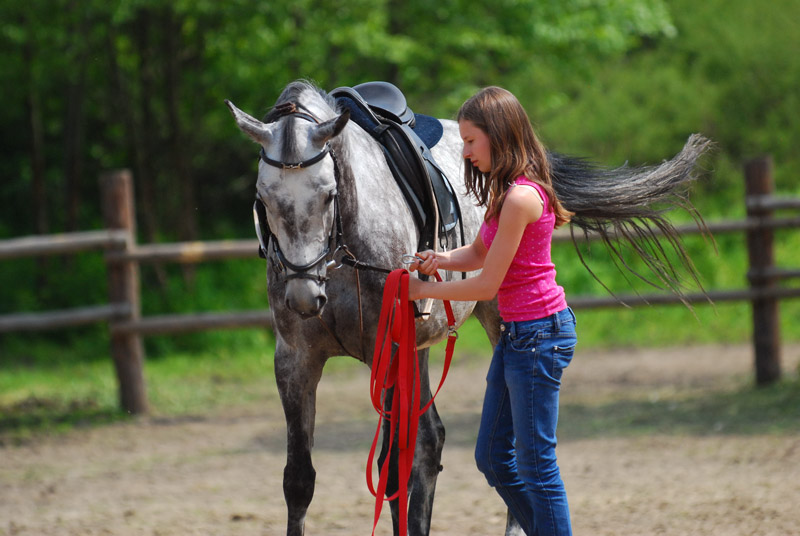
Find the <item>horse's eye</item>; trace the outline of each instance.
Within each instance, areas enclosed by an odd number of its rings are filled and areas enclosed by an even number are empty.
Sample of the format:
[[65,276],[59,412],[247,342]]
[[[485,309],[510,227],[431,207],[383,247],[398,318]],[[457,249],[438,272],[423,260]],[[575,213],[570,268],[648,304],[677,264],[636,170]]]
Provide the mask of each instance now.
[[337,192],[338,191],[334,190],[330,192],[329,192],[327,196],[325,201],[326,205],[329,205],[335,199]]

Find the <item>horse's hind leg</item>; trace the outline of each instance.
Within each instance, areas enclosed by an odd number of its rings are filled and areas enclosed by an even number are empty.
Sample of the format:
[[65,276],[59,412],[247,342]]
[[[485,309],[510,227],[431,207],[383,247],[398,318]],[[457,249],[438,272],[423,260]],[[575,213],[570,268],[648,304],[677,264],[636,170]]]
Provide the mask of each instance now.
[[[441,468],[441,455],[445,438],[445,430],[434,404],[420,417],[414,462],[409,483],[408,532],[409,536],[428,536],[430,529],[436,482]],[[419,350],[421,406],[426,405],[431,397],[428,369],[428,349]],[[393,447],[390,459],[390,468],[386,494],[391,497],[397,490],[399,483],[397,479],[397,449]],[[389,433],[388,421],[384,421],[383,436],[383,446],[379,461],[381,467],[387,454]],[[395,536],[399,533],[399,507],[396,500],[391,502],[391,509]],[[391,395],[386,397],[391,401]]]
[[302,536],[304,532],[304,523],[307,510],[314,493],[316,472],[312,464],[311,453],[314,429],[316,393],[325,359],[288,353],[279,343],[275,353],[275,374],[285,414],[287,429],[287,463],[284,470],[283,488],[288,511],[287,536]]

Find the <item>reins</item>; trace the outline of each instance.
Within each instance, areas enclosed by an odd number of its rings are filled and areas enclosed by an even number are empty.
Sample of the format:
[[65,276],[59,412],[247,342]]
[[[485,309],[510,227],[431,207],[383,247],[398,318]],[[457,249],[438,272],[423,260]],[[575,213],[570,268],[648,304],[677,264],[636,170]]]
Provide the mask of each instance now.
[[[408,501],[408,484],[413,464],[419,419],[432,405],[446,378],[451,362],[456,338],[455,319],[450,303],[443,301],[448,323],[448,334],[443,371],[438,387],[428,403],[422,406],[419,363],[416,345],[415,317],[412,305],[408,299],[409,271],[398,268],[390,273],[385,284],[371,371],[370,394],[373,406],[380,417],[367,462],[366,477],[368,488],[376,498],[372,536],[374,536],[384,500],[391,501],[397,499],[399,506],[399,535],[407,535]],[[384,499],[389,478],[389,470],[391,455],[387,455],[379,471],[378,486],[374,486],[372,469],[382,424],[385,418],[389,423],[388,453],[396,445],[398,453],[397,460],[397,475],[398,489],[396,493]],[[436,279],[441,282],[441,277],[436,273]],[[391,394],[391,405],[388,399]]]

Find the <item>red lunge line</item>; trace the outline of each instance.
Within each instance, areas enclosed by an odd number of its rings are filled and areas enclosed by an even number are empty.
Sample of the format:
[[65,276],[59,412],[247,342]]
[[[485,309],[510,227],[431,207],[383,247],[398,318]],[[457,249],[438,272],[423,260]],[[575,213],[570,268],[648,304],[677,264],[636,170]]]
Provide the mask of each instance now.
[[[401,536],[407,535],[408,482],[413,464],[419,418],[432,404],[443,384],[450,366],[456,338],[455,319],[449,301],[443,301],[449,328],[442,378],[436,391],[425,406],[421,408],[420,375],[417,351],[414,311],[408,299],[409,271],[398,268],[390,273],[385,284],[371,371],[370,394],[373,406],[380,416],[377,428],[369,454],[366,470],[366,478],[369,490],[376,498],[372,536],[374,536],[384,500],[389,501],[399,499],[399,527]],[[384,499],[389,475],[390,455],[386,457],[380,469],[377,490],[373,484],[372,470],[383,419],[389,420],[389,452],[396,443],[398,451],[398,492]],[[386,399],[391,389],[391,401]],[[398,351],[392,352],[395,343]],[[436,279],[442,281],[437,272]]]

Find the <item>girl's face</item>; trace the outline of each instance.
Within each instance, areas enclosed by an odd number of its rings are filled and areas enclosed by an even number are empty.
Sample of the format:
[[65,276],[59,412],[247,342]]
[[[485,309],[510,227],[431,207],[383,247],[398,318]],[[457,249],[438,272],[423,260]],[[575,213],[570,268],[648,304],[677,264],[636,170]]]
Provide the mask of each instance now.
[[462,156],[466,159],[470,160],[473,166],[477,167],[482,173],[488,173],[491,169],[492,162],[490,141],[488,135],[469,120],[463,119],[459,121],[459,129],[463,142]]

